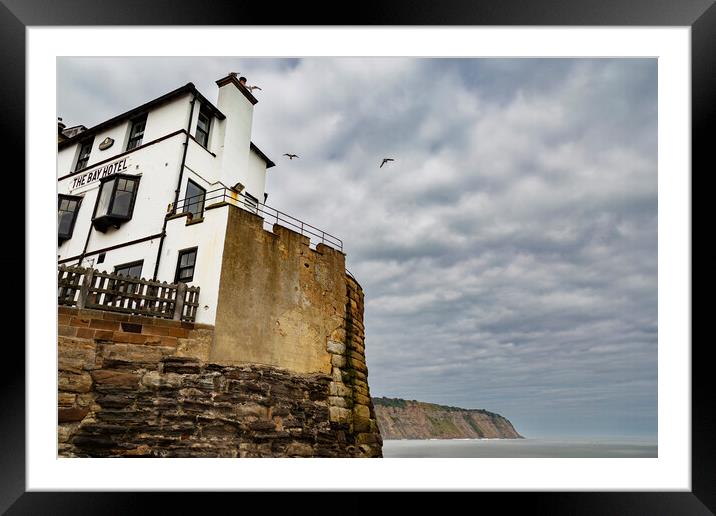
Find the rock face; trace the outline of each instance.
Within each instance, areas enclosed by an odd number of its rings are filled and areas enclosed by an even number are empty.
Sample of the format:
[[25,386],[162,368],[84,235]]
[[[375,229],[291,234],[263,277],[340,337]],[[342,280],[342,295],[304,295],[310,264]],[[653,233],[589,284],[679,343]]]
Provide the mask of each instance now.
[[466,438],[523,438],[514,428],[510,421],[498,414],[479,409],[467,409],[393,398],[372,398],[382,439],[427,439],[434,438],[443,439]]
[[107,457],[130,456],[179,457],[340,457],[365,456],[346,426],[330,422],[328,412],[328,375],[301,375],[271,367],[205,365],[195,358],[167,356],[158,362],[155,370],[94,370],[91,374],[94,384],[93,399],[86,408],[60,410],[60,422],[80,421],[65,443],[60,443],[64,456]]

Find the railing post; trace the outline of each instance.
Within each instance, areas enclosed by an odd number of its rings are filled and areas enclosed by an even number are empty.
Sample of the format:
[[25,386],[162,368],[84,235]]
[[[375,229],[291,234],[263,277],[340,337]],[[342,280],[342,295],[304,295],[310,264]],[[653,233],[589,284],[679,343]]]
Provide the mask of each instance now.
[[83,276],[82,285],[80,288],[78,299],[76,305],[79,310],[85,308],[87,299],[92,282],[94,270],[93,268],[87,268]]
[[177,286],[176,293],[175,303],[174,308],[173,320],[178,320],[180,322],[183,311],[186,290],[187,284],[180,281]]

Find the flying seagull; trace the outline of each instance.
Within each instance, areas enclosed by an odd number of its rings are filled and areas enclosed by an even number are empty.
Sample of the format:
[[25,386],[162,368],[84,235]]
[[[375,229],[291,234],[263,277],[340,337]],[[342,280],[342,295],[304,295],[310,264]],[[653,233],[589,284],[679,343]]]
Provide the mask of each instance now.
[[261,90],[263,89],[258,86],[254,85],[252,86],[247,86],[247,90],[248,89],[253,92],[253,90],[259,89],[257,90]]
[[394,161],[394,159],[390,158],[384,158],[379,168],[382,168],[383,165],[390,161]]
[[288,156],[291,161],[295,156],[296,158],[300,157],[294,154],[291,154],[285,153],[282,155],[287,156]]

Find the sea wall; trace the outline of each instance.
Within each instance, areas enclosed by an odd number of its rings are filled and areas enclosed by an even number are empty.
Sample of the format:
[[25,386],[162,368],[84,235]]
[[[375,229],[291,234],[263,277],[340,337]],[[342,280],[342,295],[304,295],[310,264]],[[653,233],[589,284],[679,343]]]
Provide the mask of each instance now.
[[227,233],[222,253],[216,325],[208,325],[94,310],[58,307],[58,447],[60,456],[253,457],[382,457],[382,441],[369,391],[365,356],[364,295],[359,283],[345,272],[345,254],[321,243],[311,250],[307,237],[275,224],[272,233],[263,229],[264,219],[229,204],[217,209],[228,209]]
[[368,371],[365,358],[365,330],[363,322],[364,306],[364,292],[356,280],[346,273],[345,277],[347,292],[344,325],[343,340],[329,341],[328,348],[331,355],[332,370],[329,391],[330,418],[333,423],[347,425],[349,433],[356,436],[356,441],[364,452],[370,456],[382,456],[382,439],[368,385]]
[[343,286],[346,290],[343,322],[337,340],[326,343],[330,372],[303,373],[264,364],[214,364],[209,358],[216,329],[212,326],[101,311],[58,307],[58,455],[69,457],[381,457],[382,444],[367,386],[367,370],[363,353],[362,290],[351,278],[345,278]]
[[327,347],[328,341],[343,341],[346,298],[345,254],[321,243],[314,250],[309,247],[309,238],[279,225],[273,225],[273,233],[263,229],[264,220],[255,214],[233,206],[228,206],[229,213],[222,262],[216,322],[216,331],[210,357],[213,363],[231,364],[254,363],[286,368],[299,373],[331,373],[331,357]]

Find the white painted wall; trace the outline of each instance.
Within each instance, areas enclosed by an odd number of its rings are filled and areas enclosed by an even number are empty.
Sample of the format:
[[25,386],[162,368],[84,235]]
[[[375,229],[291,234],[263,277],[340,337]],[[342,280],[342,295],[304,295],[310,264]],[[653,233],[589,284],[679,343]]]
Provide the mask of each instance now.
[[142,279],[151,279],[153,275],[159,242],[159,238],[156,239],[106,252],[104,262],[98,263],[99,254],[86,257],[81,265],[87,267],[91,267],[101,271],[114,272],[116,266],[130,263],[142,260],[143,264],[141,274]]
[[253,105],[234,84],[229,83],[219,88],[217,108],[227,117],[223,122],[224,128],[224,138],[222,144],[218,147],[221,151],[221,181],[225,184],[232,185],[238,182],[244,182],[240,179],[245,176],[248,166],[248,161],[253,113]]
[[[154,108],[147,115],[147,120],[142,145],[181,129],[186,129],[190,107],[189,102],[191,98],[191,94],[187,94]],[[88,163],[90,167],[99,162],[110,159],[125,152],[129,137],[129,133],[131,128],[129,120],[125,120],[102,131],[94,136],[92,149]],[[57,165],[58,178],[73,172],[78,158],[80,143],[64,148],[58,152]],[[112,138],[115,143],[109,148],[101,151],[98,146],[107,137]]]
[[[124,154],[131,125],[128,120],[110,127],[95,136],[91,155],[85,172],[58,180],[58,193],[83,196],[71,239],[58,246],[58,260],[79,256],[82,252],[88,235],[87,252],[115,246],[161,233],[169,203],[174,202],[176,185],[179,178],[186,134],[181,133],[144,148]],[[209,146],[214,155],[189,138],[179,198],[185,198],[187,182],[190,178],[208,191],[241,182],[250,194],[262,202],[266,178],[266,163],[249,148],[253,107],[248,99],[231,83],[219,90],[219,109],[227,116],[226,120],[212,119]],[[223,250],[229,207],[205,210],[203,222],[187,225],[186,216],[168,220],[158,270],[158,281],[174,282],[179,250],[198,247],[195,275],[191,284],[201,286],[200,307],[197,313],[197,322],[214,324]],[[124,173],[141,177],[137,193],[132,219],[103,233],[93,228],[91,222],[100,185],[99,179],[77,186],[75,179],[124,159]],[[159,237],[151,240],[107,251],[103,263],[97,264],[98,255],[87,256],[81,265],[111,272],[118,265],[143,260],[142,277],[148,279],[153,277],[160,241]],[[189,119],[191,94],[187,94],[149,111],[143,140],[145,144],[187,127]],[[79,148],[76,144],[60,150],[57,157],[58,177],[66,176],[74,170]],[[190,135],[195,135],[200,104],[197,100],[190,125]],[[108,136],[115,140],[114,146],[101,152],[97,146]]]
[[[89,168],[93,168],[94,164],[110,159],[124,152],[125,152],[129,129],[129,122],[126,121],[101,132],[94,136],[90,157],[88,162]],[[61,150],[58,154],[58,177],[62,177],[67,175],[73,173],[78,159],[81,143],[78,143]],[[100,150],[98,146],[107,137],[111,138],[115,141],[112,146],[104,150]]]
[[267,170],[266,167],[266,162],[254,151],[252,149],[249,155],[247,171],[244,180],[246,181],[241,181],[245,186],[247,192],[259,200],[259,202],[263,202],[263,195],[265,191]]
[[148,112],[143,144],[181,129],[186,129],[187,125],[190,108],[190,102],[192,95],[188,93],[169,102],[154,108]]
[[188,145],[186,161],[185,163],[188,168],[203,177],[207,182],[212,183],[221,181],[221,161],[210,153],[194,140],[190,139]]
[[225,139],[226,119],[220,120],[214,117],[212,120],[212,127],[210,128],[209,149],[216,155],[220,164],[222,162],[223,152],[223,143]]
[[198,323],[214,324],[218,297],[221,265],[229,207],[224,207],[205,211],[203,222],[186,226],[186,217],[181,217],[167,221],[167,236],[165,240],[160,261],[158,280],[173,282],[175,275],[179,251],[193,247],[197,247],[197,253],[194,280],[188,284],[201,287],[199,300],[200,304],[196,319]]
[[[132,219],[122,224],[118,229],[110,228],[104,233],[93,229],[90,233],[88,251],[114,246],[161,232],[168,204],[173,201],[181,160],[182,144],[185,137],[182,133],[156,144],[129,154],[119,159],[126,159],[127,170],[122,173],[141,176],[134,208]],[[89,230],[99,189],[99,180],[86,186],[70,189],[75,177],[70,177],[58,182],[58,193],[67,193],[73,195],[83,195],[82,204],[71,239],[60,246],[58,253],[62,259],[80,254],[84,246],[86,237]]]
[[[75,163],[76,165],[77,154],[79,150],[79,146],[75,144],[63,149],[58,152],[57,159],[57,178],[70,174],[74,169]],[[94,163],[91,160],[90,163]]]

